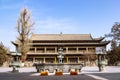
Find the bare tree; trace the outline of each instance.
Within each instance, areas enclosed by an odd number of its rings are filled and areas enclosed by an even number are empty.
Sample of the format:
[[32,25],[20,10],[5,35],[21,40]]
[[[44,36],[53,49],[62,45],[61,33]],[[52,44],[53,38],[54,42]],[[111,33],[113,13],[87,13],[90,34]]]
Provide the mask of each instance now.
[[29,43],[28,45],[29,41],[29,36],[31,35],[31,31],[34,23],[33,22],[31,19],[31,15],[30,11],[26,8],[23,8],[20,13],[20,15],[17,22],[17,29],[18,35],[17,39],[18,43],[18,50],[22,55],[22,61],[24,62],[26,59],[27,55],[26,54],[29,50]]

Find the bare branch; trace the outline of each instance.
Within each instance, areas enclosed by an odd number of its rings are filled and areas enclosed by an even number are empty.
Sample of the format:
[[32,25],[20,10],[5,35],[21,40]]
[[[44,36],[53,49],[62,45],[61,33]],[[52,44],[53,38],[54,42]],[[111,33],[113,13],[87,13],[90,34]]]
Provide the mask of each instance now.
[[33,28],[33,23],[31,19],[31,15],[28,10],[27,8],[23,8],[20,13],[20,17],[17,22],[17,31],[19,35],[17,38],[17,39],[19,42],[19,52],[21,52],[23,56],[24,57],[25,57],[27,52],[28,52],[29,48],[28,42],[29,44],[29,37],[31,32],[32,26]]

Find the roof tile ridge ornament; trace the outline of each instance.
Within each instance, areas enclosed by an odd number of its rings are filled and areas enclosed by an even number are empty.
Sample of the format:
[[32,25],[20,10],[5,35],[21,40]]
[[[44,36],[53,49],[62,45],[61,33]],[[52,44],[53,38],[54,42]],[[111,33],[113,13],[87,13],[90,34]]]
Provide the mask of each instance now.
[[64,39],[63,34],[61,31],[59,35],[60,36],[60,40],[63,40]]
[[61,35],[64,33],[60,32]]

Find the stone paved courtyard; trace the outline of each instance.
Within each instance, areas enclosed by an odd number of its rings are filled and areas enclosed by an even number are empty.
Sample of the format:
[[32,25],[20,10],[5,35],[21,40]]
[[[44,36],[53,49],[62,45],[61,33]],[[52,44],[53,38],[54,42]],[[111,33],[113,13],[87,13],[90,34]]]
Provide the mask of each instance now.
[[33,74],[35,73],[0,73],[0,80],[97,80],[93,78],[85,75],[84,74],[80,74],[76,76],[77,75],[72,76],[68,75],[57,76],[53,75],[46,76],[34,75]]
[[49,74],[49,76],[40,76],[40,73],[37,73],[35,68],[34,67],[26,68],[19,68],[19,73],[15,73],[11,72],[12,70],[12,68],[4,67],[0,67],[0,80],[120,80],[120,76],[119,78],[120,72],[120,66],[107,66],[103,72],[99,72],[97,67],[83,67],[81,73],[80,71],[79,75],[76,75],[72,76],[68,73],[64,73],[64,75],[60,76],[56,76],[52,73]]

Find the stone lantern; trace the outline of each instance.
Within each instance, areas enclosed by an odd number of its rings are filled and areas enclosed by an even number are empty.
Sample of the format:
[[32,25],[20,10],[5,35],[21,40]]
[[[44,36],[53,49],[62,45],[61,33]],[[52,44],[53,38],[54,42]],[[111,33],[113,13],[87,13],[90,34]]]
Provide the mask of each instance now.
[[103,71],[104,69],[104,67],[107,63],[107,59],[106,61],[105,55],[106,51],[104,47],[97,47],[96,49],[96,53],[98,56],[97,62],[99,70],[99,71]]
[[63,49],[61,48],[59,48],[58,53],[57,59],[58,57],[58,63],[63,63],[63,59],[64,57],[62,53],[63,53]]

